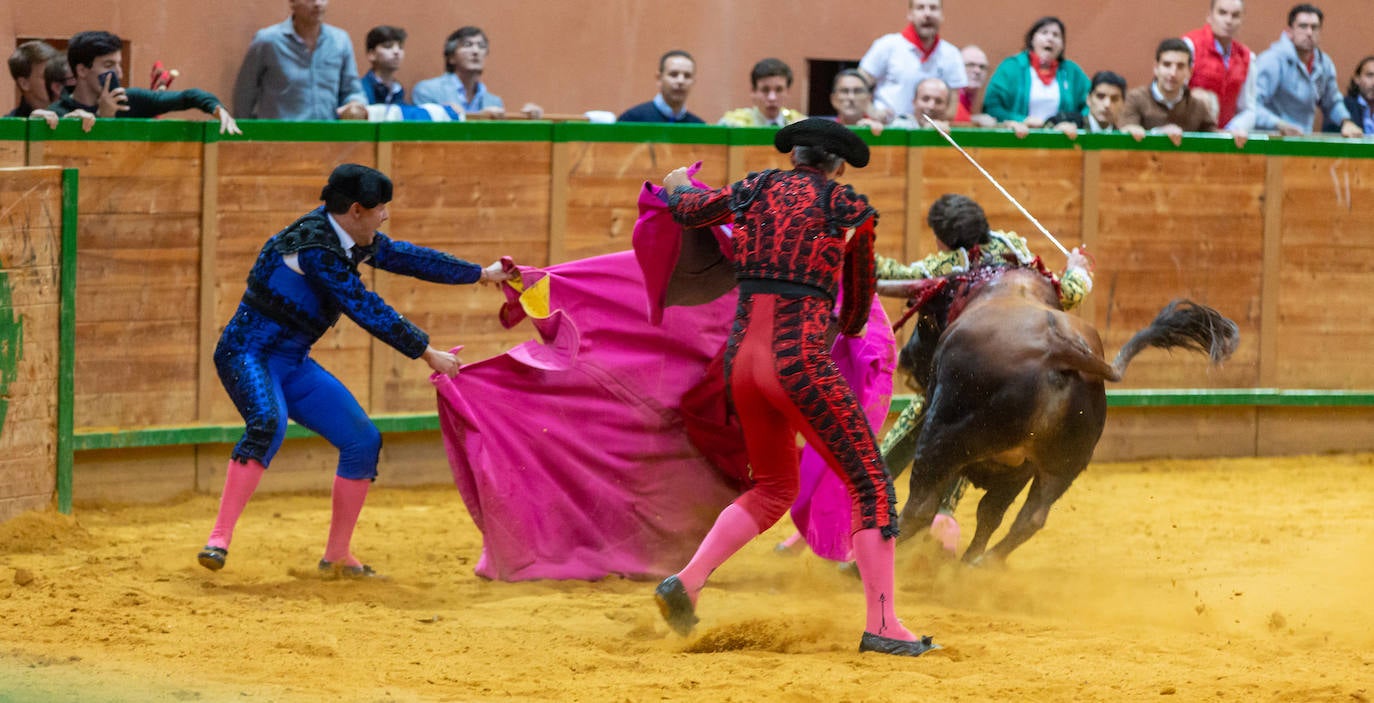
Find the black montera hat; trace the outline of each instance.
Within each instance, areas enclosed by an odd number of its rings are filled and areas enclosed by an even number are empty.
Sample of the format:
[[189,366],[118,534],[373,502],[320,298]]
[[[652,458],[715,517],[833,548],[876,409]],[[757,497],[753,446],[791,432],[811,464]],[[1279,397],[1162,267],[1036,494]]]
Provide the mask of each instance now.
[[777,132],[774,141],[775,146],[781,153],[787,153],[797,146],[808,146],[820,148],[829,153],[840,157],[854,167],[862,168],[868,164],[870,155],[868,146],[854,131],[833,120],[817,117],[812,117],[787,125]]
[[393,182],[384,174],[374,169],[357,164],[348,163],[341,165],[334,169],[320,195],[320,200],[329,200],[331,194],[341,196],[352,202],[356,202],[369,209],[391,201],[393,193]]

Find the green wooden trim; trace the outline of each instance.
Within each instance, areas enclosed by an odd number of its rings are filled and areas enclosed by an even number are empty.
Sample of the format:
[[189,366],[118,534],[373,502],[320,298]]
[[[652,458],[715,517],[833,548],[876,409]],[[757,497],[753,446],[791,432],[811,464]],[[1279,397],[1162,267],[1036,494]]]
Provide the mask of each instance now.
[[28,120],[23,118],[0,118],[0,140],[17,141],[26,141],[28,128],[27,124]]
[[[1347,391],[1257,388],[1253,389],[1129,389],[1108,391],[1108,406],[1141,408],[1226,406],[1239,407],[1374,407],[1374,391]],[[72,439],[74,451],[82,451],[199,444],[228,444],[237,442],[243,431],[242,424],[226,424],[143,428],[126,430],[85,429],[77,431]],[[413,433],[439,430],[438,416],[434,412],[375,416],[372,420],[382,433]],[[909,406],[913,395],[898,395],[893,398],[889,412],[897,413]],[[289,423],[287,438],[312,437],[314,433],[294,423]]]
[[380,141],[401,142],[417,142],[483,141],[490,142],[549,142],[553,140],[553,123],[545,121],[483,121],[466,122],[397,122],[381,123],[378,127],[378,137]]
[[1335,390],[1258,388],[1254,389],[1125,389],[1108,391],[1108,407],[1177,407],[1200,406],[1327,407],[1374,407],[1374,391],[1347,391]]
[[1139,151],[1164,152],[1240,154],[1261,155],[1269,153],[1268,141],[1262,134],[1248,140],[1244,149],[1237,149],[1231,135],[1216,133],[1186,133],[1180,146],[1174,146],[1167,136],[1150,135],[1138,142],[1131,136],[1120,133],[1081,134],[1076,141],[1086,150]]
[[79,177],[77,169],[67,168],[62,171],[62,227],[60,255],[59,362],[57,416],[57,459],[56,484],[59,512],[66,514],[72,513],[73,491],[74,414],[75,300],[77,272],[78,190]]
[[1286,138],[1272,137],[1266,140],[1266,155],[1277,156],[1323,158],[1374,158],[1374,144],[1369,141],[1345,139],[1335,135],[1325,136],[1311,136]]
[[[1374,407],[1374,391],[1356,390],[1348,391],[1311,389],[1238,388],[1234,389],[1113,389],[1107,391],[1107,407],[1137,408],[1230,406],[1235,407]],[[899,395],[893,397],[890,412],[899,412],[911,404],[913,395]]]
[[[79,451],[201,444],[232,444],[239,440],[244,430],[243,424],[154,427],[112,431],[84,429],[75,434],[75,450]],[[434,413],[377,415],[371,419],[382,433],[407,433],[439,430],[438,416]],[[313,432],[293,422],[288,424],[287,438],[300,438],[316,436]]]
[[733,128],[708,125],[684,125],[661,123],[630,123],[598,124],[578,122],[567,122],[553,124],[553,142],[653,142],[660,143],[726,145],[730,143],[730,134]]
[[[956,143],[965,148],[1009,148],[1032,149],[1074,149],[1076,143],[1057,131],[1034,130],[1024,138],[1017,138],[1013,132],[1003,129],[954,129],[949,132]],[[898,132],[904,132],[909,135],[908,144],[913,147],[939,147],[950,148],[948,143],[935,129],[916,129],[914,130],[891,130]]]
[[165,119],[105,118],[97,119],[90,133],[83,131],[80,119],[62,118],[55,129],[50,129],[43,120],[28,120],[27,133],[29,141],[111,141],[134,142],[201,142],[205,139],[207,122]]
[[364,121],[289,121],[267,120],[238,120],[242,135],[222,135],[215,129],[206,129],[205,141],[236,142],[244,141],[269,142],[374,142],[378,140],[378,124]]

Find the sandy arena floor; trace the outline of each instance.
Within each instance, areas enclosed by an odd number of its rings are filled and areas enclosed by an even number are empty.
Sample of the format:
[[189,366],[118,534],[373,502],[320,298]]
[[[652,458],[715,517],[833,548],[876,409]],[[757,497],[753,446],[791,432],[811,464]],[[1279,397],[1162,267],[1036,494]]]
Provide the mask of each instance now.
[[[216,499],[204,495],[172,506],[81,508],[75,518],[30,514],[0,526],[0,701],[659,701],[1272,701],[1369,701],[1374,695],[1374,455],[1313,458],[1094,464],[1058,505],[1046,529],[1014,555],[1005,570],[971,570],[932,560],[928,547],[913,542],[899,550],[899,614],[918,632],[933,633],[946,649],[914,660],[856,653],[863,620],[860,584],[813,556],[786,559],[770,551],[791,526],[783,523],[719,570],[699,605],[704,622],[691,642],[668,635],[651,600],[652,583],[622,581],[510,584],[481,581],[470,572],[481,542],[454,488],[374,491],[361,521],[355,551],[392,579],[385,582],[325,582],[313,574],[329,516],[325,496],[260,496],[248,508],[224,572],[208,573],[193,558],[214,517]],[[975,500],[966,499],[959,513],[968,539]]]

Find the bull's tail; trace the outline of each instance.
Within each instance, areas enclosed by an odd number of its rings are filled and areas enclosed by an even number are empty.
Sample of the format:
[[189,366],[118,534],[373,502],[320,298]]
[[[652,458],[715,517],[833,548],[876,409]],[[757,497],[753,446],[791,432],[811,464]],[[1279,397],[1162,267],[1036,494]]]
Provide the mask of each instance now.
[[1150,325],[1136,333],[1120,350],[1112,364],[1119,378],[1135,355],[1147,347],[1191,349],[1208,355],[1214,365],[1227,360],[1239,344],[1239,327],[1231,320],[1212,308],[1182,299],[1172,301],[1164,308]]

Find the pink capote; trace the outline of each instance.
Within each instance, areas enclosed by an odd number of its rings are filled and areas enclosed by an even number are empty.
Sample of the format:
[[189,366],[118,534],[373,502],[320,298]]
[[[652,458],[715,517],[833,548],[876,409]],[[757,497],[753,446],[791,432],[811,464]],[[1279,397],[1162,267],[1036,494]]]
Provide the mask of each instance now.
[[[721,510],[740,493],[739,466],[715,466],[689,441],[681,402],[685,393],[703,381],[708,365],[724,345],[737,301],[733,291],[702,305],[663,307],[664,297],[683,233],[668,214],[658,188],[646,185],[642,192],[632,251],[539,268],[521,267],[521,288],[527,291],[542,280],[548,287],[548,317],[527,314],[517,291],[507,285],[502,320],[509,327],[528,317],[540,337],[492,358],[464,366],[457,378],[435,375],[441,430],[456,485],[485,542],[475,572],[482,577],[511,581],[538,579],[660,578],[685,565]],[[890,398],[893,342],[882,308],[875,300],[867,339],[837,339],[836,359],[857,389],[872,386],[875,392],[860,391],[861,401],[879,426]],[[849,500],[840,481],[812,454],[814,478],[800,497],[807,534],[829,554],[848,549],[850,525]],[[696,399],[696,411],[714,404],[709,394]]]
[[[838,561],[851,559],[852,504],[842,481],[813,448],[808,445],[803,448],[800,466],[799,494],[791,509],[792,520],[814,553],[824,558]],[[875,434],[881,429],[889,410],[896,364],[895,337],[884,309],[875,295],[865,336],[857,338],[838,336],[830,352],[842,376],[851,384]]]
[[[738,495],[738,488],[704,459],[688,440],[675,405],[723,343],[735,304],[733,295],[706,305],[666,310],[662,326],[648,325],[643,312],[643,280],[630,251],[542,268],[521,268],[525,288],[548,276],[550,315],[545,319],[530,318],[541,339],[522,344],[501,355],[465,366],[456,378],[434,375],[442,433],[456,484],[485,542],[475,573],[488,578],[512,581],[535,579],[598,579],[610,574],[634,578],[660,578],[685,564],[717,513]],[[504,318],[513,324],[524,315],[508,307]]]

